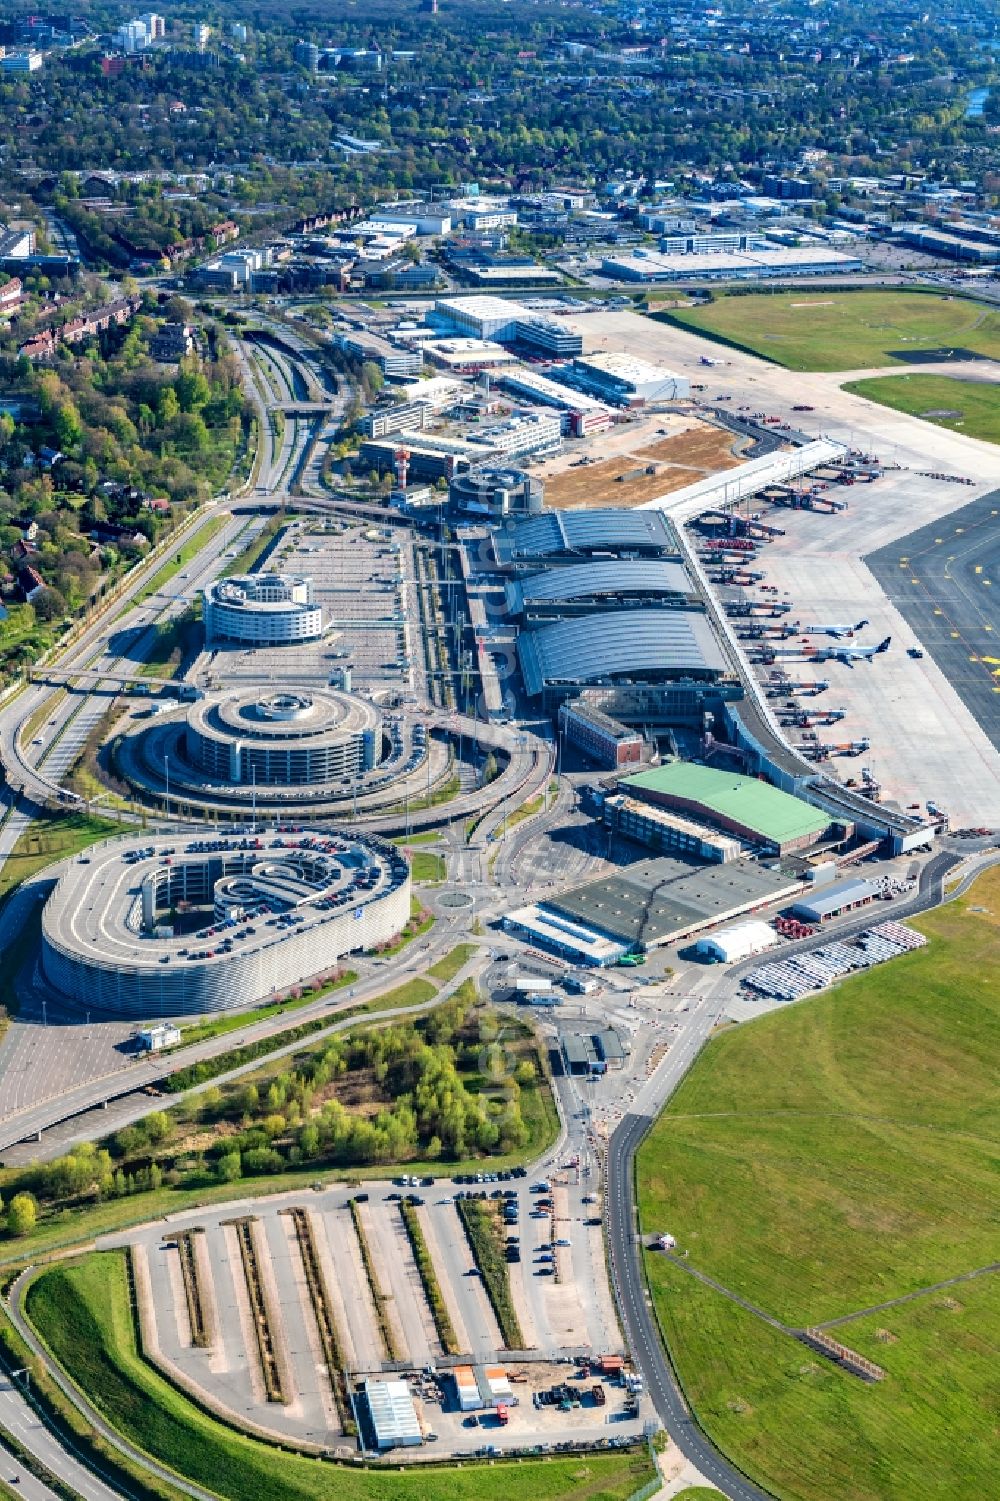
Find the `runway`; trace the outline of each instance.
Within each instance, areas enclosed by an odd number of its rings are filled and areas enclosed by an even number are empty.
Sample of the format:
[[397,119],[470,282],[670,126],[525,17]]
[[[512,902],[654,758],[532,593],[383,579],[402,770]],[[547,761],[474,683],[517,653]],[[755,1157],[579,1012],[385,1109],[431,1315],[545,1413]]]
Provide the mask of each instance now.
[[1000,750],[1000,489],[982,497],[944,517],[890,543],[864,559],[884,591],[996,748]]

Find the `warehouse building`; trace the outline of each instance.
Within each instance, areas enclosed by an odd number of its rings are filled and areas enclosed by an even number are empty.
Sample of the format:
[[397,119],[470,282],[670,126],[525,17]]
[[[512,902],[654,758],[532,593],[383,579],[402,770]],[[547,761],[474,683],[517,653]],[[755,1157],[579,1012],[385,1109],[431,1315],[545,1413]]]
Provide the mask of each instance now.
[[405,1380],[380,1381],[368,1378],[362,1384],[362,1404],[371,1429],[374,1449],[382,1450],[419,1445],[423,1440],[410,1388]]
[[786,899],[802,890],[803,881],[749,859],[697,867],[673,858],[662,857],[636,862],[611,876],[587,883],[505,916],[503,927],[576,962],[594,966],[612,965],[626,953],[645,951],[668,944],[682,942],[720,924]]
[[641,733],[622,724],[601,710],[579,701],[561,704],[559,712],[559,726],[564,738],[602,768],[615,770],[639,764],[643,760],[644,742]]
[[750,920],[722,929],[710,936],[699,939],[696,946],[699,955],[710,962],[735,963],[767,951],[779,943],[779,936],[774,928],[761,920]]
[[675,759],[626,779],[620,784],[623,791],[645,803],[689,814],[773,854],[784,855],[811,848],[831,829],[831,819],[820,810],[756,778]]
[[738,840],[728,837],[702,824],[622,794],[613,794],[604,798],[602,805],[603,820],[608,828],[633,841],[642,844],[659,853],[681,855],[709,862],[726,863],[739,857],[742,847]]
[[585,510],[558,511],[548,510],[500,529],[492,537],[497,566],[517,569],[557,563],[580,563],[597,554],[614,558],[658,557],[681,563],[678,539],[669,522],[660,511],[619,508],[598,508]]
[[511,613],[531,621],[555,620],[607,610],[627,608],[643,605],[689,609],[699,604],[699,598],[682,564],[667,560],[643,560],[632,560],[583,562],[574,567],[560,567],[529,576],[519,575],[505,585],[507,607]]
[[553,372],[558,379],[593,395],[599,399],[615,406],[635,407],[649,401],[670,401],[687,399],[690,395],[690,384],[686,376],[622,352],[606,351],[580,356]]
[[880,897],[880,888],[873,883],[862,879],[845,879],[823,889],[819,892],[797,902],[792,909],[793,915],[802,921],[819,924],[866,905]]
[[650,283],[759,280],[775,277],[812,276],[853,273],[863,270],[862,262],[857,257],[821,247],[794,247],[778,250],[717,251],[674,254],[650,252],[613,255],[602,260],[601,274],[614,279]]

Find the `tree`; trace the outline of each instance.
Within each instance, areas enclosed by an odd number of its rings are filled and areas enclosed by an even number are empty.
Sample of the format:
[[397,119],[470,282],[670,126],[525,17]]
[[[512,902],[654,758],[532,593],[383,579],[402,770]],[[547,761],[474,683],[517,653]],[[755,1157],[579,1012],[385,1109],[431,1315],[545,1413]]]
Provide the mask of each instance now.
[[19,1237],[29,1234],[35,1227],[37,1220],[37,1205],[32,1195],[28,1193],[18,1193],[12,1200],[7,1212],[7,1229],[11,1235]]
[[216,1174],[221,1182],[230,1183],[238,1181],[242,1175],[241,1155],[237,1150],[224,1153],[219,1159],[216,1166]]
[[177,418],[180,413],[180,405],[177,395],[172,386],[167,386],[161,390],[157,403],[157,418],[158,424],[161,428],[167,426]]
[[384,387],[384,376],[380,367],[374,361],[365,361],[362,367],[362,383],[370,398],[379,394]]
[[33,598],[32,604],[38,619],[45,621],[49,621],[62,617],[66,611],[66,602],[60,591],[48,585]]

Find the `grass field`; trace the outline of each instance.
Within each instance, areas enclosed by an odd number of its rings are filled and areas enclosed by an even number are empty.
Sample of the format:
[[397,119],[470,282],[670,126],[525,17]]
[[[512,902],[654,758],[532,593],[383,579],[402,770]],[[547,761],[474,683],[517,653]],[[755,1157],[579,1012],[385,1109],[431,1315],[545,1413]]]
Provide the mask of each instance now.
[[109,820],[78,813],[44,816],[33,821],[19,838],[0,872],[0,902],[16,887],[48,865],[84,849],[98,840],[122,832],[124,828]]
[[413,881],[419,883],[436,883],[444,880],[446,873],[445,861],[442,855],[434,851],[418,850],[411,855],[411,872]]
[[1000,445],[1000,384],[986,382],[978,383],[942,376],[917,374],[865,379],[845,383],[844,389],[896,410],[918,416],[946,428]]
[[[640,1213],[644,1230],[672,1232],[691,1263],[793,1328],[857,1312],[995,1261],[1000,1207],[1000,872],[989,872],[967,897],[919,920],[931,947],[844,983],[829,994],[720,1035],[707,1048],[641,1149],[639,1168]],[[735,1461],[786,1501],[979,1501],[991,1491],[998,1460],[995,1392],[990,1392],[1000,1330],[1000,1284],[993,1274],[842,1325],[834,1333],[887,1370],[887,1380],[870,1387],[835,1368],[653,1251],[645,1259],[658,1317],[685,1388],[706,1428]]]
[[343,1501],[549,1501],[565,1496],[577,1501],[621,1501],[652,1476],[648,1456],[622,1453],[523,1462],[511,1465],[419,1467],[419,1471],[334,1468],[239,1435],[204,1414],[143,1360],[137,1349],[123,1253],[106,1251],[46,1271],[29,1289],[27,1310],[50,1349],[115,1429],[171,1468],[230,1501],[322,1501],[334,1494]]
[[451,981],[479,948],[477,944],[468,942],[457,945],[428,969],[428,974],[443,983],[447,983]]
[[1000,359],[1000,312],[970,300],[920,292],[868,291],[837,293],[802,289],[781,294],[765,293],[718,297],[704,307],[674,310],[659,316],[698,332],[719,337],[791,369],[805,371],[838,371],[903,363],[924,351],[957,348]]
[[164,587],[177,573],[200,552],[230,519],[228,515],[219,514],[196,528],[182,544],[170,553],[169,560],[162,565],[148,578],[143,586],[130,600],[127,608],[131,609],[140,604]]

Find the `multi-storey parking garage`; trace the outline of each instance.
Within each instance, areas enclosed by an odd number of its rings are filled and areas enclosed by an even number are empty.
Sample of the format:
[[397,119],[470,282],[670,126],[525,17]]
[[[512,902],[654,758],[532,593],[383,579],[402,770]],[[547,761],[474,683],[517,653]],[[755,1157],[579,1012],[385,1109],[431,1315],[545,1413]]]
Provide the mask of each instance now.
[[382,719],[375,707],[363,699],[329,690],[290,690],[268,693],[245,691],[209,695],[192,705],[186,716],[185,743],[188,763],[213,778],[235,785],[294,786],[321,785],[369,771],[382,759]]
[[248,645],[272,645],[315,640],[323,633],[323,615],[321,607],[314,602],[311,578],[263,572],[258,575],[246,575],[216,580],[203,593],[203,610],[206,638],[210,642],[232,641]]
[[188,840],[177,844],[145,844],[134,838],[113,841],[68,865],[45,907],[42,922],[42,970],[47,981],[68,1000],[90,1009],[136,1018],[219,1011],[252,1005],[333,967],[344,955],[393,938],[409,917],[410,879],[406,860],[391,846],[371,837],[303,830],[286,834]]

